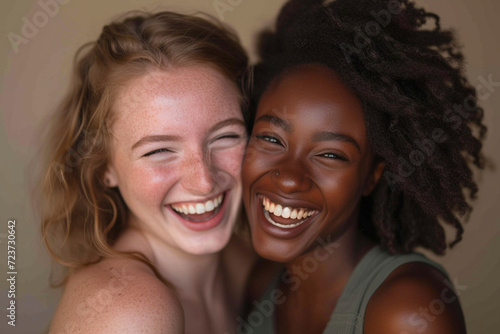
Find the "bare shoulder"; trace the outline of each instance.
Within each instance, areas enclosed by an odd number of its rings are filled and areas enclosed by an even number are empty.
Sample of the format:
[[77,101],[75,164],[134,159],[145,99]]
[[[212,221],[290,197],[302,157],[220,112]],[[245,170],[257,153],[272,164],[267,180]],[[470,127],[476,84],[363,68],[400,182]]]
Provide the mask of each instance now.
[[465,324],[458,298],[453,291],[452,284],[436,269],[426,264],[415,262],[405,264],[398,268],[390,275],[373,295],[368,304],[365,315],[364,328],[364,333],[383,333],[432,334],[436,333],[443,334],[452,333],[456,334],[465,333]]
[[81,269],[70,276],[57,310],[52,322],[50,332],[55,334],[72,333],[183,333],[184,322],[182,307],[174,291],[159,280],[147,266],[137,261],[113,258],[104,260],[100,262]]

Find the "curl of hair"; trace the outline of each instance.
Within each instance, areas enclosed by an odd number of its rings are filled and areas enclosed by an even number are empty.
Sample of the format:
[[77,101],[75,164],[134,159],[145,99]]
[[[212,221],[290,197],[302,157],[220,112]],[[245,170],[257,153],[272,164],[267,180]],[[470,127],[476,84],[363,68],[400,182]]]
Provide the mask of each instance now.
[[467,198],[474,198],[478,190],[470,167],[484,168],[481,150],[486,128],[482,123],[483,109],[477,105],[476,91],[464,76],[464,60],[452,31],[441,29],[439,16],[420,8],[408,0],[293,0],[286,3],[279,16],[274,31],[266,30],[259,35],[258,46],[260,61],[254,67],[250,106],[253,118],[260,98],[270,84],[277,81],[301,64],[321,64],[336,72],[344,83],[361,100],[371,149],[378,159],[385,161],[384,174],[373,193],[361,200],[360,228],[365,234],[393,253],[411,251],[419,245],[439,254],[444,253],[447,244],[442,222],[455,228],[457,234],[450,247],[462,239],[463,229],[460,219],[472,210]]
[[154,14],[136,12],[104,27],[98,40],[85,45],[76,53],[71,89],[49,121],[51,126],[43,143],[44,166],[39,186],[42,238],[51,255],[60,263],[70,268],[80,267],[98,261],[104,257],[116,255],[123,255],[146,262],[157,274],[155,267],[142,255],[137,253],[119,253],[112,248],[114,242],[126,225],[127,208],[118,190],[106,187],[104,180],[104,173],[110,157],[111,127],[113,120],[113,103],[118,92],[130,79],[146,74],[152,70],[194,65],[210,66],[222,74],[239,88],[243,108],[245,101],[242,84],[248,65],[248,59],[235,34],[212,18],[185,15],[169,12],[161,12]]

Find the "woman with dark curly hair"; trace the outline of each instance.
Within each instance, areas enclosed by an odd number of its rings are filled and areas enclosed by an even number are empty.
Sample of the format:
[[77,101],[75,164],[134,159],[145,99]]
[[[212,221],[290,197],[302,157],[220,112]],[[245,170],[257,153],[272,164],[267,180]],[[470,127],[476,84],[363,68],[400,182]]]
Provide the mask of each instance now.
[[254,120],[243,168],[244,203],[248,214],[254,247],[262,257],[284,264],[263,263],[256,268],[249,295],[254,307],[246,320],[240,319],[239,332],[273,333],[464,333],[465,325],[459,302],[447,275],[441,266],[413,250],[420,246],[442,255],[447,247],[443,224],[449,224],[457,232],[449,247],[461,240],[463,229],[460,220],[472,210],[468,202],[477,192],[470,164],[482,169],[481,146],[487,128],[482,124],[483,110],[476,104],[476,92],[463,75],[463,58],[452,33],[440,27],[439,16],[419,8],[409,0],[298,0],[288,2],[279,14],[275,32],[262,32],[259,46],[260,62],[255,66],[251,102]]

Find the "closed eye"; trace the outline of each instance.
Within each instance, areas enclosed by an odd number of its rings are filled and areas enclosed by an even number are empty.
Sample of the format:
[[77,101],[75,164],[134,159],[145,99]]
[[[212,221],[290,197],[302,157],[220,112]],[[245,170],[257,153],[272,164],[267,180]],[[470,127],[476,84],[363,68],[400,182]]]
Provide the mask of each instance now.
[[163,149],[158,149],[147,153],[143,155],[143,157],[147,157],[155,154],[166,152],[172,152],[171,150],[162,148]]
[[214,149],[223,149],[235,147],[239,145],[239,143],[242,143],[242,138],[247,137],[243,134],[233,133],[226,133],[228,134],[223,134],[213,139],[212,140],[210,144]]
[[224,135],[216,138],[216,140],[231,139],[240,139],[241,136],[237,134],[227,134],[229,135]]

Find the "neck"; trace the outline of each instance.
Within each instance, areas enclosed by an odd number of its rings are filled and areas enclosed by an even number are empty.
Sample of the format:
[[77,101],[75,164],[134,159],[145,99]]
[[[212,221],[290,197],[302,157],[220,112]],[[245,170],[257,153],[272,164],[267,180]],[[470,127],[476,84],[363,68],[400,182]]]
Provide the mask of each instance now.
[[181,251],[172,249],[170,246],[163,244],[154,244],[152,241],[151,245],[153,249],[154,262],[162,276],[168,281],[173,284],[180,294],[188,298],[194,298],[199,299],[200,295],[210,297],[211,293],[216,290],[215,287],[216,283],[220,282],[221,268],[221,252],[210,254],[196,255],[184,253]]
[[160,239],[153,234],[136,227],[131,227],[124,232],[120,240],[120,250],[132,251],[136,251],[140,252],[148,258],[156,267],[159,273],[167,282],[172,284],[175,289],[183,299],[195,301],[202,299],[210,299],[216,290],[216,284],[221,284],[222,266],[222,253],[218,252],[209,254],[190,254],[173,247]]
[[[306,253],[294,259],[285,265],[295,282],[300,282],[300,288],[296,292],[309,294],[315,291],[317,293],[324,293],[325,289],[329,290],[333,293],[340,293],[345,285],[352,272],[361,259],[374,244],[361,234],[357,228],[357,224],[349,224],[349,229],[343,233],[341,237],[335,238],[331,235],[324,237],[317,238],[316,244]],[[324,287],[324,289],[318,289],[318,287]]]

